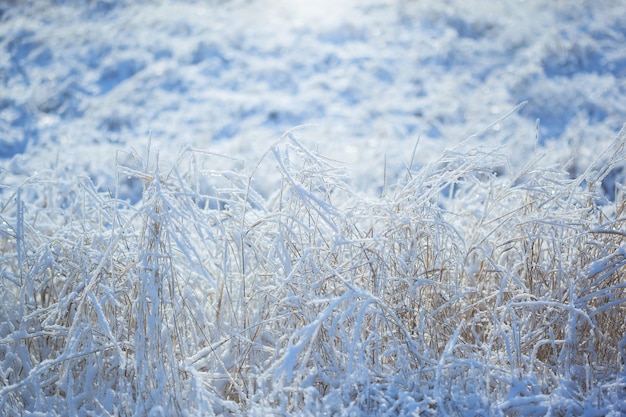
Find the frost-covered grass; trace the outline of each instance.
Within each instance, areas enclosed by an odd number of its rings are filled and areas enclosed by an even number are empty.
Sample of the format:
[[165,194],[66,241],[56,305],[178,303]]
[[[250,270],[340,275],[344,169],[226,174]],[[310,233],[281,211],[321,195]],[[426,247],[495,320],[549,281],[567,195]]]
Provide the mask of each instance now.
[[[625,329],[624,318],[626,133],[608,145],[626,119],[626,3],[612,0],[553,1],[529,0],[450,0],[443,2],[379,0],[278,0],[0,1],[0,415],[438,415],[557,415],[626,415]],[[154,151],[123,152],[149,137]],[[498,118],[502,118],[466,142],[457,142]],[[291,127],[306,125],[289,133],[274,147],[269,144]]]
[[[379,198],[354,193],[338,163],[300,145],[292,131],[252,168],[233,160],[230,168],[219,172],[212,167],[224,165],[224,156],[187,148],[173,167],[160,167],[156,154],[136,155],[117,170],[120,184],[133,179],[143,184],[142,198],[132,205],[63,169],[44,171],[17,183],[11,171],[0,172],[4,184],[0,209],[0,408],[6,416],[37,415],[495,415],[622,415],[626,410],[626,280],[626,200],[618,178],[625,162],[626,132],[622,131],[613,144],[576,177],[553,166],[542,166],[539,154],[521,171],[511,171],[505,156],[496,149],[478,147],[466,152],[449,150],[438,160],[417,169],[407,155],[406,171],[395,183],[386,177]],[[281,178],[269,199],[255,192],[255,174],[263,166],[274,166]]]

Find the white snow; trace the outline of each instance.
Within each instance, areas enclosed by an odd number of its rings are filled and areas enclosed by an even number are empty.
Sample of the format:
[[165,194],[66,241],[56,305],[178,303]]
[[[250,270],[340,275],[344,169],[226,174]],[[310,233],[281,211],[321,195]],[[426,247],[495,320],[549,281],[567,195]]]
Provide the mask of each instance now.
[[[454,0],[435,2],[404,0],[92,0],[0,0],[0,396],[4,415],[77,414],[165,415],[180,414],[487,415],[571,413],[616,416],[626,411],[623,343],[608,330],[624,331],[624,204],[626,93],[626,4],[620,1]],[[579,371],[560,369],[574,363]]]

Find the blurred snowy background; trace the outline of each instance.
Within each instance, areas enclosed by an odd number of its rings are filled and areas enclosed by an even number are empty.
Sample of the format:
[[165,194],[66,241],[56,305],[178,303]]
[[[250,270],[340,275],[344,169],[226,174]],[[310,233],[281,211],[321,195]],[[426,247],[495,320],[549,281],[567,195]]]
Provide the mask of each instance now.
[[[614,0],[550,1],[531,0],[485,1],[333,0],[178,1],[15,1],[1,0],[0,5],[0,164],[22,174],[58,167],[89,175],[102,190],[115,188],[115,164],[129,164],[118,151],[146,154],[149,141],[164,163],[188,145],[254,162],[288,129],[304,125],[296,131],[300,141],[348,164],[355,189],[379,186],[386,164],[388,177],[402,171],[419,137],[415,163],[424,163],[495,122],[526,100],[527,106],[470,141],[507,146],[514,165],[526,162],[537,143],[553,149],[549,156],[575,174],[602,145],[612,140],[626,120],[626,3]],[[122,191],[123,197],[136,200],[136,189],[129,183]]]

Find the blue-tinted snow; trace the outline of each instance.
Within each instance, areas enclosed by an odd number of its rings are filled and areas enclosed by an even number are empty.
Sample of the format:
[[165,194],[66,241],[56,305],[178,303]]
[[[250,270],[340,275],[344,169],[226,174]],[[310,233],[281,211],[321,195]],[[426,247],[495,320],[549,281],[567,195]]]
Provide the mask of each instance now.
[[145,151],[149,138],[164,159],[186,145],[233,154],[253,161],[287,130],[300,125],[314,125],[299,130],[300,140],[350,164],[357,188],[366,188],[382,177],[385,154],[389,173],[403,171],[407,154],[420,136],[416,162],[425,162],[491,123],[526,99],[527,107],[479,137],[489,144],[507,143],[518,160],[534,148],[535,124],[539,120],[539,142],[556,148],[555,161],[563,162],[576,153],[577,164],[586,164],[600,144],[610,141],[626,120],[626,6],[612,1],[545,4],[540,1],[470,2],[352,1],[309,4],[305,2],[233,1],[194,2],[168,1],[115,2],[29,1],[0,5],[0,156],[5,163],[22,153],[21,168],[32,171],[54,164],[69,165],[111,185],[117,150]]

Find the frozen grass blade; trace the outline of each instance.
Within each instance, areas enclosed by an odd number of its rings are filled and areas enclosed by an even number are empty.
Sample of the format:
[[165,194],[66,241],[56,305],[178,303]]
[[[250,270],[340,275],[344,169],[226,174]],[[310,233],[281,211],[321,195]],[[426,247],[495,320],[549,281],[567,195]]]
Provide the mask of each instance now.
[[[240,161],[224,158],[232,168],[215,171],[213,161],[224,156],[192,149],[183,150],[175,166],[163,171],[155,158],[134,156],[135,166],[119,167],[120,173],[142,182],[141,198],[133,206],[97,191],[89,179],[68,177],[63,171],[47,172],[22,182],[16,190],[5,190],[1,207],[0,406],[9,416],[47,412],[83,415],[315,415],[325,413],[339,415],[470,415],[477,413],[496,415],[597,414],[618,415],[623,412],[626,292],[626,241],[623,193],[603,194],[602,184],[624,164],[626,135],[622,131],[613,145],[576,179],[554,167],[542,167],[538,157],[517,173],[506,173],[507,156],[488,148],[446,152],[441,159],[416,170],[410,162],[407,177],[395,184],[385,180],[385,192],[379,199],[366,199],[353,192],[341,170],[331,160],[303,147],[291,131],[248,173]],[[276,192],[268,198],[255,191],[252,177],[262,165],[274,163],[280,179]]]

